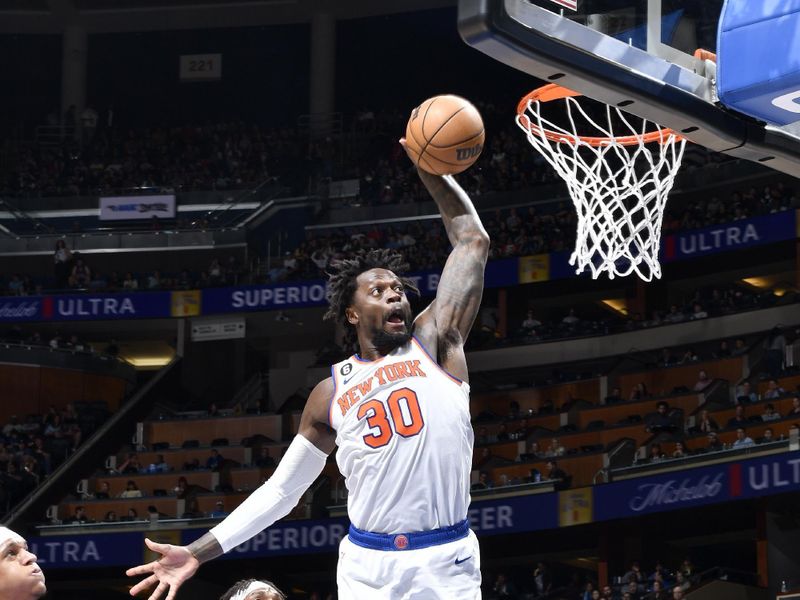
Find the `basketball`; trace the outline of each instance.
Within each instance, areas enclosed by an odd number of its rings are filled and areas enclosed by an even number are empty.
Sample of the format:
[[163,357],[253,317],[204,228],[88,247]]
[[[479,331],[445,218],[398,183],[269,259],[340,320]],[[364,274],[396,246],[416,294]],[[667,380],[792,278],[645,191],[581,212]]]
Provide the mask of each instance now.
[[465,99],[454,95],[440,95],[428,99],[413,110],[407,125],[406,136],[407,151],[413,162],[422,169],[435,175],[457,174],[462,172],[472,165],[481,154],[485,138],[485,132],[482,118],[475,106]]

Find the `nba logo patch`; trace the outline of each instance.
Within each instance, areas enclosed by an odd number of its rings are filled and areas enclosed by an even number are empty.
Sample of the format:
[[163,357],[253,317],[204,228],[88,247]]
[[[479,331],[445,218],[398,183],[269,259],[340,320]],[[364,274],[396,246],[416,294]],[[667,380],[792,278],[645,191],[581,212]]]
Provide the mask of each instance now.
[[409,544],[407,536],[400,534],[402,535],[397,535],[394,539],[394,545],[397,550],[403,550],[407,548]]

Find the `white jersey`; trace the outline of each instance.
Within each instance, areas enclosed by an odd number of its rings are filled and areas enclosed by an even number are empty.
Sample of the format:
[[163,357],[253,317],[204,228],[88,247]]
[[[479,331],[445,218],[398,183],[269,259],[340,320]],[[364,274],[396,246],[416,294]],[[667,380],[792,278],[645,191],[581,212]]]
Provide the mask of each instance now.
[[334,390],[329,411],[330,424],[336,430],[337,462],[348,489],[348,512],[351,523],[357,528],[371,532],[391,534],[432,530],[456,524],[466,519],[470,500],[469,490],[474,437],[469,414],[469,385],[449,375],[435,362],[416,339],[411,341],[378,360],[366,361],[355,356],[331,366]]

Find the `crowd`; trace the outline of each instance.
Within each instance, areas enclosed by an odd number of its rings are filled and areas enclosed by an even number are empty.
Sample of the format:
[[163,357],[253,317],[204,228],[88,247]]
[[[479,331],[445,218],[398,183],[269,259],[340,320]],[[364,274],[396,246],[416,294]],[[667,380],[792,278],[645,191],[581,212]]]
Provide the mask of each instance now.
[[82,144],[71,139],[58,146],[41,145],[21,146],[17,149],[16,167],[3,182],[0,196],[73,196],[98,194],[140,188],[162,188],[178,191],[229,189],[244,189],[280,175],[289,182],[309,160],[308,148],[303,146],[297,132],[290,128],[276,129],[238,122],[221,122],[212,124],[177,127],[155,127],[137,130],[124,130],[117,128],[101,128]]
[[[435,269],[440,267],[449,252],[449,242],[440,219],[418,220],[386,226],[349,227],[310,233],[305,241],[275,264],[268,277],[270,281],[321,277],[329,264],[352,252],[379,247],[395,248],[403,252],[413,270]],[[491,237],[490,260],[569,250],[573,249],[578,217],[573,207],[564,202],[535,206],[513,207],[481,213],[485,228]],[[780,182],[772,186],[766,186],[760,195],[753,187],[745,192],[735,192],[726,203],[717,197],[690,203],[665,216],[663,233],[693,229],[793,208],[797,206],[798,200],[793,191]]]
[[129,271],[122,273],[117,271],[103,272],[92,265],[92,261],[79,253],[72,252],[59,241],[54,254],[52,276],[35,276],[19,273],[12,273],[6,276],[0,274],[0,289],[4,295],[17,296],[40,295],[45,291],[65,290],[101,292],[125,292],[171,290],[183,290],[236,285],[253,282],[257,275],[231,255],[224,259],[213,258],[205,269],[198,271],[187,269],[174,273],[165,272],[158,269],[142,272]]
[[46,477],[81,445],[86,436],[92,433],[109,415],[107,408],[94,404],[77,403],[68,405],[63,409],[52,407],[43,415],[13,416],[0,430],[0,516],[28,494]]
[[633,561],[630,567],[623,575],[615,576],[609,584],[601,585],[576,571],[560,569],[556,570],[543,562],[516,568],[511,571],[494,573],[486,582],[485,597],[489,600],[565,599],[574,600],[682,600],[690,589],[698,585],[701,576],[690,559],[686,558],[673,571],[658,559],[650,572],[642,568],[639,561]]

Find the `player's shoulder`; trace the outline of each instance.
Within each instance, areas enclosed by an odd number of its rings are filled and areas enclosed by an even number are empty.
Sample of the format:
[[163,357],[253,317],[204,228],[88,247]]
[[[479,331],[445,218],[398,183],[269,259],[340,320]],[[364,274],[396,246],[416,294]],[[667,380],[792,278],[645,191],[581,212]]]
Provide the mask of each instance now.
[[318,382],[309,395],[309,401],[323,401],[327,403],[334,391],[335,385],[333,377],[329,376]]

